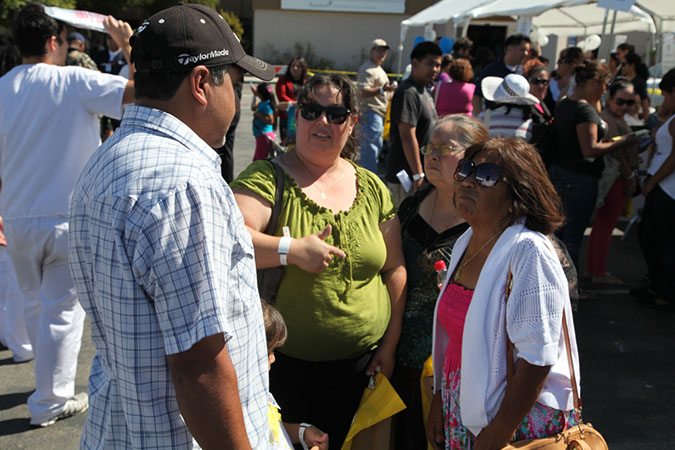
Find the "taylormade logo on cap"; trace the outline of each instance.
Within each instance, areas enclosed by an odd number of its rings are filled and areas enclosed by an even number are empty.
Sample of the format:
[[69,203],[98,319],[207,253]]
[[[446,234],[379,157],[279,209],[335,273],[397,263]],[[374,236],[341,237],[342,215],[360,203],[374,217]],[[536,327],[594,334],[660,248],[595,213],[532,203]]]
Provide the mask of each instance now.
[[206,61],[215,58],[224,56],[228,56],[230,52],[228,49],[224,49],[220,50],[214,50],[208,53],[203,53],[193,56],[186,54],[182,54],[178,56],[178,61],[180,64],[187,65],[191,63],[197,63],[201,61]]

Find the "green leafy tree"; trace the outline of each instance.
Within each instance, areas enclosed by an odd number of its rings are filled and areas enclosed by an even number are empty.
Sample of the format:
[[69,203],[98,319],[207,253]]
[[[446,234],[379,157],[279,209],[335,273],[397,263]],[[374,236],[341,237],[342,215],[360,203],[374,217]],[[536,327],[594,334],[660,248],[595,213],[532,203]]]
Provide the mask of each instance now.
[[[7,25],[11,24],[11,20],[13,19],[13,14],[26,4],[31,3],[29,0],[0,0],[0,22]],[[47,6],[54,6],[63,8],[74,9],[76,4],[76,0],[42,0],[39,2]]]

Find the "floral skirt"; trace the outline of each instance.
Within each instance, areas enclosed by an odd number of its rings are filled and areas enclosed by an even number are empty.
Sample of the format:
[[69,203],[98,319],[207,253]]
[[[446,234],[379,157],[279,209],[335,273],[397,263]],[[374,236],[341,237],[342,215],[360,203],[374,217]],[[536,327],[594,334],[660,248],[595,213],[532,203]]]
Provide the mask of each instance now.
[[[462,425],[460,409],[460,369],[456,369],[445,376],[442,386],[443,413],[445,420],[445,449],[469,449],[474,447],[476,439],[470,431]],[[574,411],[562,411],[536,403],[516,431],[514,441],[526,439],[539,438],[554,435],[564,430],[567,424],[568,428],[578,424],[578,414]]]

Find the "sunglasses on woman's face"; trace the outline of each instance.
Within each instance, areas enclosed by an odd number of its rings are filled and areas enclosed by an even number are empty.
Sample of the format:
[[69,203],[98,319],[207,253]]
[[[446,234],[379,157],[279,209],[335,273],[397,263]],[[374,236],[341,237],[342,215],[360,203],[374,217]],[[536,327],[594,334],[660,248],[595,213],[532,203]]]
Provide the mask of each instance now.
[[536,85],[548,85],[550,81],[549,79],[540,78],[537,78],[530,80],[530,83]]
[[318,119],[324,112],[327,119],[330,123],[338,125],[344,123],[350,115],[350,111],[344,107],[334,106],[323,106],[317,103],[301,103],[299,107],[301,115],[305,120],[314,121]]
[[430,143],[420,148],[420,152],[427,157],[436,151],[440,156],[444,156],[454,154],[464,149],[460,147],[454,147],[450,145],[445,144],[439,145],[435,145]]
[[477,165],[476,166],[472,160],[462,159],[459,162],[454,175],[454,180],[461,182],[468,178],[473,173],[478,184],[485,187],[493,187],[500,181],[509,182],[506,178],[502,176],[502,168],[493,163],[482,163]]
[[617,98],[612,100],[618,105],[616,106],[623,106],[625,105],[629,107],[633,106],[635,104],[635,100],[633,99],[629,99]]

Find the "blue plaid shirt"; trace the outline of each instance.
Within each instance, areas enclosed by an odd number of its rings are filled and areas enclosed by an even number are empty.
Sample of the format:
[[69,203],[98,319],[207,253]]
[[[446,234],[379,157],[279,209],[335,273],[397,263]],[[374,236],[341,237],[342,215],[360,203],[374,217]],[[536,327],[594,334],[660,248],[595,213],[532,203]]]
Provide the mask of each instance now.
[[151,449],[198,448],[179,411],[166,357],[189,349],[202,338],[223,332],[236,373],[247,433],[253,449],[266,448],[267,429],[268,366],[265,333],[258,293],[252,242],[230,190],[220,176],[219,156],[187,126],[168,113],[140,106],[128,106],[124,114],[120,129],[96,151],[82,172],[72,197],[70,225],[70,264],[80,302],[91,319],[92,339],[97,350],[89,378],[90,407],[81,442],[81,448],[136,448]]

